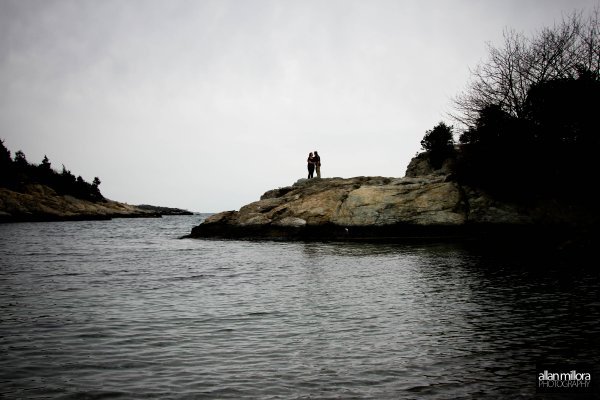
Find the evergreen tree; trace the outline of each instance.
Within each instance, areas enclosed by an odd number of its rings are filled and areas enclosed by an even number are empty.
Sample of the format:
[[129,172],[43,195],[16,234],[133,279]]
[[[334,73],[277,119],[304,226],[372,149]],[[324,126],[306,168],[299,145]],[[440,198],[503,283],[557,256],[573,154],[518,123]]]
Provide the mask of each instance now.
[[421,140],[421,145],[423,149],[429,152],[431,163],[434,168],[441,168],[443,161],[454,153],[453,127],[447,125],[443,122],[441,122],[431,130],[426,131],[425,137]]
[[45,155],[41,163],[37,165],[29,163],[23,151],[17,151],[12,160],[10,151],[5,147],[3,139],[0,143],[0,187],[6,187],[12,190],[21,191],[26,190],[27,185],[32,184],[41,184],[46,185],[54,189],[58,194],[65,195],[71,195],[78,198],[93,201],[105,201],[99,189],[100,179],[96,176],[92,184],[88,183],[80,176],[76,177],[63,165],[60,173],[54,170],[48,157]]
[[15,153],[14,162],[17,167],[24,168],[28,166],[29,164],[23,151],[20,150]]
[[4,140],[0,140],[0,186],[10,187],[14,187],[13,177],[14,179],[13,165],[13,161],[11,157],[11,152],[6,148],[4,144]]

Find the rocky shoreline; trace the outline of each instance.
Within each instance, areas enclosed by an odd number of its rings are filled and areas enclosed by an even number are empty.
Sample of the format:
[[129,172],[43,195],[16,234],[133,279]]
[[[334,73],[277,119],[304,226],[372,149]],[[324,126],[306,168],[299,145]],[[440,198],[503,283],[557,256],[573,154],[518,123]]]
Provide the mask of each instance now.
[[[299,180],[293,185],[268,191],[257,201],[244,206],[238,211],[227,211],[210,216],[201,224],[192,229],[189,238],[266,239],[273,240],[305,240],[384,241],[478,239],[484,238],[489,241],[504,240],[554,242],[558,245],[599,223],[586,213],[548,200],[525,205],[499,201],[479,190],[458,184],[445,170],[433,171],[421,170],[412,164],[405,178],[366,177]],[[415,170],[424,175],[411,176]]]
[[26,186],[22,192],[13,191],[6,188],[0,188],[0,222],[28,222],[51,221],[92,220],[103,220],[115,218],[150,218],[161,217],[161,213],[155,210],[148,210],[131,205],[110,200],[95,202],[88,201],[65,195],[59,195],[50,187],[38,184],[32,184]]

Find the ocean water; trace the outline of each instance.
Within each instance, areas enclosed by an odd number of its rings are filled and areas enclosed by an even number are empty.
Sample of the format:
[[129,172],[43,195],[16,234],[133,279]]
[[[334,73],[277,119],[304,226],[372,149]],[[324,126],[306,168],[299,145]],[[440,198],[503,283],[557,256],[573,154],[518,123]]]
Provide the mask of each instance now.
[[397,399],[546,398],[536,392],[536,363],[540,361],[600,363],[600,271],[595,264],[578,257],[494,246],[483,249],[467,244],[416,243],[402,244],[267,242],[178,239],[201,221],[202,216],[176,216],[159,219],[119,219],[107,221],[0,224],[0,398],[35,398],[302,399]]

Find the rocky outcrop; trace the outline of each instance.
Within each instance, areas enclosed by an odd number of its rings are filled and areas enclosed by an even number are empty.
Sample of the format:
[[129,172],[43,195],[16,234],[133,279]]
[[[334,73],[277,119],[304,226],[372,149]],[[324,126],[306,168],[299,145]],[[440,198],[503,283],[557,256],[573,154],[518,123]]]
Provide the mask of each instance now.
[[35,221],[80,220],[138,217],[157,217],[161,215],[155,211],[142,209],[130,205],[109,200],[98,202],[92,202],[65,195],[59,195],[52,189],[47,186],[38,184],[26,185],[22,193],[0,187],[0,222]]
[[257,201],[244,206],[238,211],[229,211],[213,215],[192,230],[191,237],[260,238],[287,239],[346,239],[474,236],[494,232],[505,234],[507,229],[524,235],[531,229],[541,228],[549,233],[555,227],[559,229],[579,223],[590,223],[589,216],[563,209],[560,205],[549,202],[526,206],[499,201],[478,190],[460,185],[440,170],[426,175],[399,178],[365,177],[300,180],[293,185],[268,191]]
[[432,164],[431,156],[429,152],[423,152],[416,155],[410,162],[407,168],[405,176],[408,177],[417,177],[431,175],[443,175],[448,176],[453,174],[456,164],[456,157],[446,157],[441,163],[440,168],[435,168]]
[[135,207],[142,210],[159,214],[163,216],[168,215],[182,216],[183,215],[193,215],[194,213],[188,210],[177,208],[149,205],[144,204],[140,205],[136,205]]

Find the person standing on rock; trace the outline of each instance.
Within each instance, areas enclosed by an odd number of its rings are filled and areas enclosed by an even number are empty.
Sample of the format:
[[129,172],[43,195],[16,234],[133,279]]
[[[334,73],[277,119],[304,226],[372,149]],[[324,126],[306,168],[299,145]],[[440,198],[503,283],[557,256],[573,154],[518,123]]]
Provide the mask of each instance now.
[[320,156],[319,156],[317,151],[314,151],[314,161],[317,177],[317,178],[321,178],[321,174],[320,169],[321,165]]
[[308,157],[307,161],[308,173],[308,179],[314,178],[313,177],[315,166],[313,153],[311,152]]

